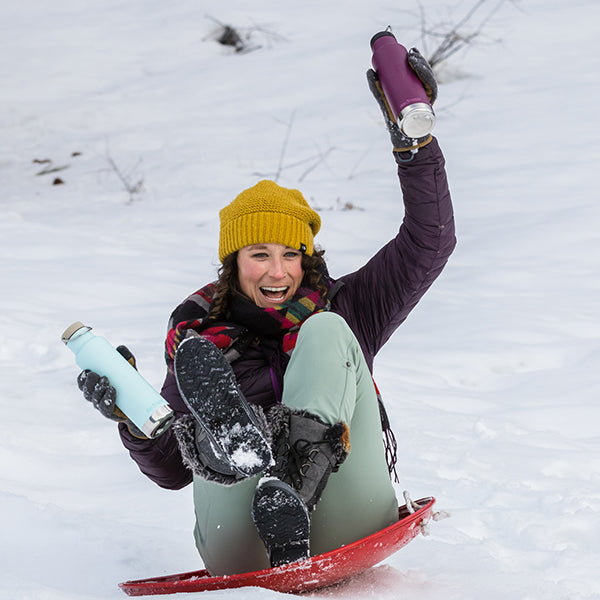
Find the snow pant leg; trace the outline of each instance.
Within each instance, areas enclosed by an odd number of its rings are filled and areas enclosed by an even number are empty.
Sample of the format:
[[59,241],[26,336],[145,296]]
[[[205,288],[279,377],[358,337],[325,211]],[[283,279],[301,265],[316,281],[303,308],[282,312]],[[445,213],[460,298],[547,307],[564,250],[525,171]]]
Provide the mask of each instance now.
[[338,472],[332,474],[321,498],[311,516],[311,554],[319,554],[360,539],[394,523],[398,518],[398,504],[386,463],[378,403],[373,381],[359,344],[344,319],[335,313],[325,312],[311,316],[303,325],[284,378],[283,403],[293,409],[305,410],[320,417],[324,421],[331,424],[342,421],[349,425],[351,450]]
[[265,569],[270,567],[264,544],[259,537],[251,516],[252,499],[259,479],[257,476],[231,486],[225,486],[194,476],[194,501],[196,520],[194,535],[197,548],[206,568],[213,575],[235,574]]

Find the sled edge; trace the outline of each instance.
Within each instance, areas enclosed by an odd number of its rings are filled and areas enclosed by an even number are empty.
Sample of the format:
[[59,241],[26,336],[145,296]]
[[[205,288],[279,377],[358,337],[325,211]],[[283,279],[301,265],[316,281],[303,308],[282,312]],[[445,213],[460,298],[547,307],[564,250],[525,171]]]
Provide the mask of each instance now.
[[[435,497],[425,497],[414,502],[420,507],[412,513],[404,504],[398,508],[399,520],[390,526],[352,543],[325,553],[311,557],[307,561],[259,571],[223,576],[211,576],[206,569],[124,582],[119,584],[119,588],[128,596],[166,595],[175,593],[212,591],[245,587],[260,587],[284,593],[307,592],[337,584],[374,566],[392,555],[418,536],[421,524],[428,521],[431,516]],[[338,568],[330,568],[334,564]]]

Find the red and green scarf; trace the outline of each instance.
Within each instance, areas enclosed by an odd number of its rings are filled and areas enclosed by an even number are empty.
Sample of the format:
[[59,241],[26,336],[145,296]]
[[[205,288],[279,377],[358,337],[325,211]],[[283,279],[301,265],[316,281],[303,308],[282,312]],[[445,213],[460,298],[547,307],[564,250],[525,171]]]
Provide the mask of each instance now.
[[223,351],[228,360],[232,361],[239,356],[236,346],[243,334],[249,332],[256,337],[281,338],[283,352],[289,356],[294,349],[300,327],[308,317],[316,313],[329,310],[331,302],[318,291],[301,286],[292,299],[278,306],[267,308],[258,307],[250,300],[240,296],[233,298],[230,309],[232,313],[231,322],[207,323],[216,290],[216,283],[210,283],[188,297],[171,315],[166,341],[165,356],[168,366],[171,370],[178,345],[189,335],[200,335],[208,339]]

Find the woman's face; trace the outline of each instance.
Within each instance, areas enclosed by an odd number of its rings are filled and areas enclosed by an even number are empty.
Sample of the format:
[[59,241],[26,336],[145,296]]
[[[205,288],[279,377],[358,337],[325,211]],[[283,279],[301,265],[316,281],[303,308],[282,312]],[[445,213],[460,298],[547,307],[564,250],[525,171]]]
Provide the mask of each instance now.
[[258,244],[244,247],[238,251],[237,260],[239,282],[242,292],[250,298],[257,306],[265,308],[280,304],[292,298],[301,284],[304,274],[302,267],[302,255],[300,251],[278,244]]

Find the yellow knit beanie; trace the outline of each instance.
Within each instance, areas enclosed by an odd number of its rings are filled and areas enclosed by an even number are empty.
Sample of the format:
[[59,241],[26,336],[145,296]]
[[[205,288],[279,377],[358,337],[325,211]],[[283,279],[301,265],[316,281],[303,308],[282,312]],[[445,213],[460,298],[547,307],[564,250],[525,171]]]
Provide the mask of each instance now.
[[222,262],[225,257],[248,245],[272,243],[284,245],[299,250],[308,255],[312,255],[314,250],[313,239],[321,227],[321,217],[311,208],[298,190],[285,188],[269,180],[263,180],[242,192],[228,205],[220,211],[220,222],[219,258]]

